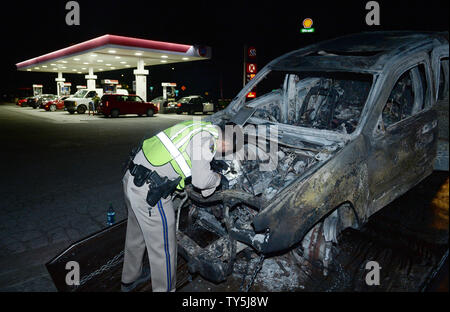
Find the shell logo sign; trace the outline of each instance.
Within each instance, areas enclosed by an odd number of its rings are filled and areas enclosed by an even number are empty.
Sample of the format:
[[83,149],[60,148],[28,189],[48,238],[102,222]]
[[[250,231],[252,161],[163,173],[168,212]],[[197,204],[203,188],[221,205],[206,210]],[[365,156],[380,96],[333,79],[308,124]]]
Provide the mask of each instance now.
[[314,32],[314,28],[312,28],[313,24],[313,20],[310,18],[305,18],[302,23],[303,27],[301,30],[302,33],[310,33]]
[[313,24],[313,20],[311,18],[307,18],[303,20],[303,27],[306,28],[311,28]]

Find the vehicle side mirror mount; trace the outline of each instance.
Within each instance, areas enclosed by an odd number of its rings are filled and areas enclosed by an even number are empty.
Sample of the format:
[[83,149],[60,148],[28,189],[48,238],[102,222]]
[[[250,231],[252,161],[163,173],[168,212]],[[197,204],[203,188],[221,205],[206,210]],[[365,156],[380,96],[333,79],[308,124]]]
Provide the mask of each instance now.
[[383,121],[382,116],[380,116],[377,122],[374,132],[374,136],[379,136],[385,134],[386,132],[385,126]]

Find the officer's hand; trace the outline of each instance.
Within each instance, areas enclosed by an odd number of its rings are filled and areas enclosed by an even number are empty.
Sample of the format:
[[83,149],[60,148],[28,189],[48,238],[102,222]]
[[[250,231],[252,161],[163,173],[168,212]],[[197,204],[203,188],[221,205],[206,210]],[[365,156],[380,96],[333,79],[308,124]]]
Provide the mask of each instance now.
[[211,170],[213,170],[215,172],[220,173],[223,171],[224,171],[228,170],[229,166],[224,160],[219,160],[213,159],[210,164]]

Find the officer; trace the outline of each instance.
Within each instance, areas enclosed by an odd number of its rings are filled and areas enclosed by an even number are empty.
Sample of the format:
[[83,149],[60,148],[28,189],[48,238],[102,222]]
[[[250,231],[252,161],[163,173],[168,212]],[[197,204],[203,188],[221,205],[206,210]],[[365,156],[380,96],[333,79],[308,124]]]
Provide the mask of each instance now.
[[[126,203],[128,210],[128,218],[122,278],[122,291],[130,291],[134,289],[140,284],[151,279],[153,291],[175,291],[177,247],[175,221],[175,214],[172,201],[172,193],[177,189],[181,191],[184,187],[186,178],[191,177],[191,181],[194,186],[202,191],[202,195],[206,197],[212,194],[221,183],[225,184],[226,179],[219,174],[212,171],[210,167],[210,163],[216,153],[226,155],[233,151],[233,143],[226,140],[224,135],[219,136],[220,128],[207,122],[197,121],[186,121],[165,130],[150,138],[145,140],[136,152],[132,153],[132,158],[129,163],[128,169],[123,178],[123,185]],[[150,266],[150,272],[143,264],[143,257],[147,248]]]

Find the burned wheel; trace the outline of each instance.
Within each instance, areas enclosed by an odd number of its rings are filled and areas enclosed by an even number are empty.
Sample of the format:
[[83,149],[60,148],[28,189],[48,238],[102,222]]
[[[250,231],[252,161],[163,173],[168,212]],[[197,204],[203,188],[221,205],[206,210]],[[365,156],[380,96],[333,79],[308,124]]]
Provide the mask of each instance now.
[[335,246],[338,241],[339,234],[348,228],[358,229],[360,222],[352,206],[348,203],[344,203],[337,208],[330,214],[319,222],[305,235],[298,248],[293,253],[299,263],[304,263],[314,264],[322,271],[323,275],[327,275],[329,267],[333,265],[334,259],[337,253]]

